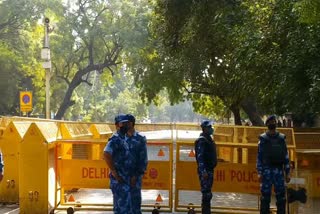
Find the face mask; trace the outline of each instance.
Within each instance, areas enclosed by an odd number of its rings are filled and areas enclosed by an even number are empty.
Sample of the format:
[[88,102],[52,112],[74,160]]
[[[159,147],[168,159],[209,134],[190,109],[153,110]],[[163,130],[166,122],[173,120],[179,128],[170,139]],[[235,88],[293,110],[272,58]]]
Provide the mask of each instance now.
[[209,128],[208,129],[208,133],[209,135],[213,135],[214,131],[215,130],[211,127]]
[[269,124],[268,127],[269,130],[275,130],[276,126],[276,124]]
[[121,127],[120,128],[119,130],[122,135],[124,135],[128,132],[128,128],[129,129],[127,125],[125,125]]

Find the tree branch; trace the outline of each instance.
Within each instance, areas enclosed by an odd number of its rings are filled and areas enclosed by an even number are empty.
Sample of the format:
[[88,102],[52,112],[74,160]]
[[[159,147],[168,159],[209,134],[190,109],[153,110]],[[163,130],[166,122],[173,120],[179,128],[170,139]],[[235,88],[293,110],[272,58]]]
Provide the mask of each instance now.
[[213,95],[213,93],[205,91],[189,89],[185,86],[182,87],[186,90],[186,92],[189,94],[202,94],[209,95]]
[[93,86],[94,85],[87,80],[83,79],[80,81],[89,85],[89,86]]

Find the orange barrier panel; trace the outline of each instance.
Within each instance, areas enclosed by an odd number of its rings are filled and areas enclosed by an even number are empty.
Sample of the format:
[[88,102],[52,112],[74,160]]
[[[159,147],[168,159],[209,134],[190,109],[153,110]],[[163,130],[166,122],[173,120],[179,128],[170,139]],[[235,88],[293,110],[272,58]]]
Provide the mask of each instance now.
[[[214,180],[213,191],[220,193],[236,193],[255,194],[256,206],[258,203],[258,197],[260,190],[260,184],[257,177],[256,164],[258,141],[258,136],[265,131],[264,127],[225,126],[224,126],[216,125],[214,137],[217,147],[218,158],[219,162],[214,173]],[[199,197],[201,197],[199,180],[197,172],[197,165],[194,155],[190,155],[193,151],[195,138],[191,138],[183,137],[183,139],[177,139],[176,162],[175,211],[186,211],[190,204],[194,207],[201,207],[197,202],[197,197],[189,198],[194,201],[185,202],[184,195],[191,191],[197,191]],[[281,129],[280,132],[287,134],[287,142],[290,160],[296,160],[294,135],[292,129]],[[220,207],[212,206],[214,212],[233,209],[245,212],[248,211],[257,211],[258,206],[242,208],[236,207]]]
[[[64,158],[63,149],[63,145],[78,145],[87,146],[89,153],[93,151],[97,148],[104,148],[106,141],[101,139],[97,140],[92,139],[88,140],[78,140],[61,140],[57,141],[57,149],[58,175],[60,182],[61,190],[60,195],[61,201],[60,206],[66,206],[75,205],[70,198],[66,200],[64,196],[66,191],[82,188],[103,189],[109,188],[109,170],[103,158],[103,151],[99,151],[100,156],[92,156],[81,159],[73,157],[71,158]],[[143,179],[142,190],[157,190],[168,191],[167,196],[164,200],[161,196],[154,195],[154,202],[147,204],[142,204],[142,209],[149,210],[153,207],[155,203],[161,204],[161,210],[172,211],[172,170],[167,170],[172,168],[172,140],[148,140],[148,166]],[[81,201],[80,204],[88,206],[98,206],[97,210],[112,210],[112,203],[98,203],[92,204],[85,201]],[[71,199],[76,198],[73,194]],[[163,200],[159,202],[159,197]]]

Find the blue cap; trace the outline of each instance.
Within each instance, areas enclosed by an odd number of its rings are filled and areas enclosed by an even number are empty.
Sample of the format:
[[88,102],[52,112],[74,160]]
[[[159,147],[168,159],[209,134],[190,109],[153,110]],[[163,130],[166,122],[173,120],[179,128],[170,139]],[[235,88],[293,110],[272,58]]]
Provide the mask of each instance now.
[[266,123],[265,121],[266,125],[270,120],[276,120],[276,115],[269,115],[267,118]]
[[213,121],[209,120],[205,120],[203,121],[202,121],[200,126],[203,128],[204,127],[208,127],[213,125]]
[[135,123],[135,117],[131,114],[127,114],[126,116],[128,121],[131,122]]
[[126,115],[124,114],[120,114],[116,116],[115,119],[115,124],[117,124],[121,122],[121,123],[124,122],[128,122],[128,119]]

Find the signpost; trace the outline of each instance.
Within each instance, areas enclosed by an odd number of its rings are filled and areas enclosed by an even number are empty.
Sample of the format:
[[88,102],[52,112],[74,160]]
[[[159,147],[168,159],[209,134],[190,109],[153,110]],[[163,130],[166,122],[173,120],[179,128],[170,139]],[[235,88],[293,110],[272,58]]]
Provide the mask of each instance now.
[[23,112],[27,112],[25,113],[32,111],[32,92],[30,91],[20,91],[20,111]]

